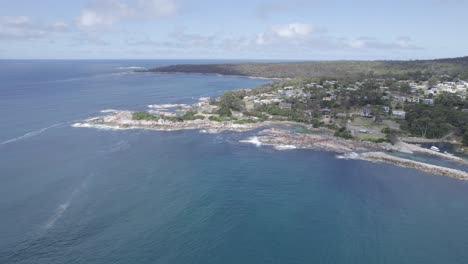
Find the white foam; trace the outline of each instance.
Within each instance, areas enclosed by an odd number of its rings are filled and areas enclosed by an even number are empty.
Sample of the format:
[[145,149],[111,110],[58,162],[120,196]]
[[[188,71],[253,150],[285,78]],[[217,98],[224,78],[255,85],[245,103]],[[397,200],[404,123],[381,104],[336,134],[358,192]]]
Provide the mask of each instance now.
[[104,110],[99,111],[102,113],[112,113],[117,112],[120,110],[110,109],[106,109]]
[[246,140],[241,140],[240,142],[242,143],[246,143],[253,144],[258,147],[260,147],[262,144],[259,140],[257,136],[253,136],[255,137],[251,137]]
[[278,145],[273,147],[277,150],[288,150],[297,149],[297,147],[293,145]]
[[71,202],[71,199],[69,199],[69,200],[62,204],[57,207],[54,213],[49,219],[46,223],[45,226],[46,229],[51,229],[49,228],[53,227],[57,220],[61,218],[64,213],[68,208]]
[[341,155],[337,155],[336,158],[339,159],[359,159],[360,157],[360,155],[358,153],[354,152],[348,152],[350,153],[346,153]]
[[64,124],[65,123],[61,123],[57,124],[44,128],[34,131],[28,133],[18,137],[0,143],[0,145],[4,145],[10,143],[11,143],[28,138],[35,136],[42,133],[47,130],[60,125]]
[[145,67],[139,66],[124,66],[122,67],[117,68],[119,69],[145,69]]
[[202,129],[204,130],[200,130],[200,133],[213,134],[219,133],[219,130],[213,129],[206,129],[208,130]]
[[77,128],[92,128],[104,130],[128,130],[135,129],[138,127],[129,127],[111,126],[99,124],[81,123],[76,123],[71,125],[71,126]]

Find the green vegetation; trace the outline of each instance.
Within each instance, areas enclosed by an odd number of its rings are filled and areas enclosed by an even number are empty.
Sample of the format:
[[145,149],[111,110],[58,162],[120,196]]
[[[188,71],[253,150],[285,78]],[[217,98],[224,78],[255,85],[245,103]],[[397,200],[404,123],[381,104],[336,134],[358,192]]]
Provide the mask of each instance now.
[[152,72],[175,72],[230,75],[251,76],[274,78],[314,77],[321,76],[340,78],[361,78],[365,76],[374,78],[383,76],[394,77],[400,79],[408,79],[417,80],[430,78],[432,74],[445,74],[463,76],[468,76],[468,72],[466,68],[468,65],[468,57],[461,58],[430,60],[398,61],[333,61],[311,62],[269,63],[220,64],[192,65],[187,64],[183,65],[179,65],[167,66],[149,70]]
[[[461,139],[462,143],[468,146],[468,102],[465,98],[466,83],[459,78],[468,79],[468,57],[450,59],[406,61],[341,61],[273,63],[220,64],[202,65],[176,65],[149,70],[155,72],[178,72],[270,77],[291,79],[269,83],[251,90],[226,91],[220,99],[211,98],[209,104],[218,106],[217,111],[210,112],[209,120],[219,122],[229,121],[238,124],[246,124],[269,120],[294,121],[311,125],[315,128],[324,127],[335,130],[335,136],[349,139],[354,137],[349,129],[362,132],[355,134],[359,139],[375,142],[389,142],[395,145],[400,135],[409,135],[428,138],[450,138]],[[175,121],[205,119],[195,111],[189,111],[178,117],[171,117]],[[148,114],[137,114],[133,119],[141,120],[157,118]],[[237,113],[242,113],[245,118],[234,118]],[[455,94],[443,93],[444,89]]]
[[344,127],[342,127],[338,129],[334,134],[334,136],[339,137],[346,139],[352,139],[353,137],[350,131],[349,131]]
[[181,116],[182,119],[186,121],[189,120],[197,120],[197,119],[201,120],[205,119],[205,117],[201,115],[197,115],[197,112],[190,110],[185,113],[185,114]]
[[468,146],[468,131],[466,131],[463,135],[462,142],[464,146]]
[[229,107],[225,106],[220,106],[222,107],[218,110],[218,114],[222,117],[231,117],[232,115],[232,113]]
[[213,101],[209,102],[212,104],[220,106],[220,108],[218,111],[219,116],[228,117],[232,116],[232,112],[231,110],[237,111],[241,111],[245,110],[245,105],[242,99],[245,97],[246,93],[246,92],[241,90],[237,91],[226,91],[220,99],[219,102]]
[[210,121],[221,122],[232,121],[236,121],[237,119],[237,118],[226,116],[210,116],[209,119]]
[[244,112],[243,114],[246,116],[252,117],[256,117],[258,120],[259,121],[264,121],[268,120],[268,116],[263,113],[259,111],[255,111],[253,112]]
[[382,129],[382,133],[386,134],[385,135],[385,138],[387,142],[389,142],[393,145],[397,143],[398,141],[398,137],[399,131],[394,129],[392,129],[388,127]]
[[159,117],[153,115],[146,112],[136,112],[132,113],[132,119],[135,120],[159,120]]
[[462,135],[468,131],[468,113],[462,111],[461,108],[467,106],[468,102],[453,94],[442,94],[437,97],[434,107],[423,104],[413,104],[405,106],[406,116],[406,121],[402,127],[404,130],[409,131],[412,135],[429,138],[440,138],[452,132],[455,133],[460,132]]

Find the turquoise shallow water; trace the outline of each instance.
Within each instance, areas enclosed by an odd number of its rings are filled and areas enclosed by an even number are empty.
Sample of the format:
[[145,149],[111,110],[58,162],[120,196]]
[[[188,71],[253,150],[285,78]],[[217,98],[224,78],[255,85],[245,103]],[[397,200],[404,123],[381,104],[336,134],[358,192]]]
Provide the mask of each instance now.
[[338,160],[333,153],[299,150],[283,151],[237,143],[249,135],[236,133],[202,134],[196,131],[162,132],[136,130],[117,131],[71,128],[71,124],[76,120],[99,114],[103,109],[143,109],[147,104],[160,103],[190,102],[201,96],[221,94],[223,90],[257,86],[265,80],[196,75],[127,74],[124,66],[149,66],[174,63],[161,61],[1,61],[0,112],[0,263],[465,263],[468,258],[468,183],[394,166],[360,161]]

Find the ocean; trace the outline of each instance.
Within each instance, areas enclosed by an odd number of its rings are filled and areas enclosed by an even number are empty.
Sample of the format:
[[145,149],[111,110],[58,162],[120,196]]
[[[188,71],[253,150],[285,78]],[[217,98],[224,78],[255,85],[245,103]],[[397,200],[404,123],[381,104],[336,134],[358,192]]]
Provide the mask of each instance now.
[[350,263],[425,263],[468,263],[468,183],[444,177],[385,164],[337,159],[334,153],[306,150],[291,150],[279,151],[272,148],[239,143],[251,133],[228,132],[217,134],[205,134],[195,131],[102,130],[70,127],[74,123],[107,110],[143,110],[150,104],[197,102],[199,97],[219,96],[226,90],[255,87],[270,81],[250,78],[201,75],[133,73],[134,69],[179,63],[207,63],[211,61],[116,60],[86,61],[40,61],[2,60],[0,64],[0,264],[17,263],[87,263],[168,263],[172,264],[199,263]]

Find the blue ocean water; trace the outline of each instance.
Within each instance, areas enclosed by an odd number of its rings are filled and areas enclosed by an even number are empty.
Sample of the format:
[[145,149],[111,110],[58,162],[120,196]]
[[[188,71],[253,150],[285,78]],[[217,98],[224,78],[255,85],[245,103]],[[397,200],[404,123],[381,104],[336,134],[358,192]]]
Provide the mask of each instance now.
[[268,81],[255,79],[199,75],[137,74],[130,72],[132,66],[149,67],[176,63],[172,61],[0,61],[0,263],[309,263],[468,263],[468,183],[384,164],[336,159],[333,153],[301,150],[281,151],[238,143],[246,135],[238,133],[202,134],[196,131],[162,132],[141,130],[119,131],[75,128],[69,126],[78,120],[97,115],[104,109],[143,109],[150,103],[190,103],[202,96],[220,95],[224,90],[253,87]]

